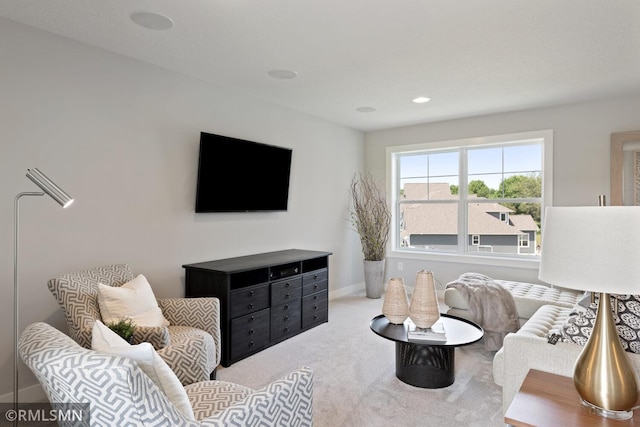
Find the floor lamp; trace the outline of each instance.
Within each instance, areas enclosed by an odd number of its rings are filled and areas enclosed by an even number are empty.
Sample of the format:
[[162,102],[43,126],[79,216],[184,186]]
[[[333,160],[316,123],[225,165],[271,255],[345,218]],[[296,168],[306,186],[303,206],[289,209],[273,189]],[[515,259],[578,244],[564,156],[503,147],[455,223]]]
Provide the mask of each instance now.
[[20,193],[15,197],[14,206],[14,339],[13,343],[14,351],[14,383],[13,398],[14,410],[18,410],[18,359],[19,315],[18,278],[18,254],[19,232],[19,201],[24,196],[42,196],[46,193],[64,208],[67,207],[73,203],[73,199],[40,171],[36,168],[27,170],[26,178],[27,177],[37,185],[43,192],[24,192]]

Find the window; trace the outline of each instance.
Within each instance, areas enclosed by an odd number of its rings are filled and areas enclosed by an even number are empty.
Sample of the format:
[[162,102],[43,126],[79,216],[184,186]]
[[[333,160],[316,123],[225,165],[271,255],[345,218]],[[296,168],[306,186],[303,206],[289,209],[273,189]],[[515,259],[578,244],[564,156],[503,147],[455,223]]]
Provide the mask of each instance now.
[[540,245],[541,222],[545,204],[551,202],[551,176],[552,130],[516,134],[388,148],[392,194],[394,223],[392,241],[394,250],[461,255],[488,255],[498,257],[536,257],[536,247]]

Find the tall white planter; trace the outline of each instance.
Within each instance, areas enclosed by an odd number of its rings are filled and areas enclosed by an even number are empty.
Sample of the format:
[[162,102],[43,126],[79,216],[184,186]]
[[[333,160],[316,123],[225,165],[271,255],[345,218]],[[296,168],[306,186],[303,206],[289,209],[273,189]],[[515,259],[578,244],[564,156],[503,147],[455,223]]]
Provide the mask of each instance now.
[[370,261],[364,260],[364,273],[366,293],[367,298],[378,299],[382,296],[384,284],[384,278],[385,260],[377,261]]

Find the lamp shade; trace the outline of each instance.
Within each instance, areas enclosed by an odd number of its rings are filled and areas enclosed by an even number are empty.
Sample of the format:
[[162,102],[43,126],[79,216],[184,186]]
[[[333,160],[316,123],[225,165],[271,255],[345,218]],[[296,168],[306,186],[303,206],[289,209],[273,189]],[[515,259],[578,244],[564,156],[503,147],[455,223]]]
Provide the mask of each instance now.
[[549,207],[545,212],[542,235],[542,249],[539,273],[539,279],[555,286],[588,291],[621,294],[640,294],[640,207],[628,206],[615,206],[613,207]]
[[26,177],[27,177],[64,208],[65,208],[72,204],[74,200],[52,181],[36,168],[31,169],[27,169]]

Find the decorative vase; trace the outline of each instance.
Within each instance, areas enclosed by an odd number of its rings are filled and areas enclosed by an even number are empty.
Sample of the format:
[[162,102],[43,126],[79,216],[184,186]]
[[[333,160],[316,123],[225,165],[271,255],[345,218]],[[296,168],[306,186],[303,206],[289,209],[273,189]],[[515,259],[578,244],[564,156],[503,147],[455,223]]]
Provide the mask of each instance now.
[[391,324],[402,324],[408,316],[409,307],[404,282],[402,278],[391,278],[386,291],[383,305],[382,312]]
[[372,261],[364,260],[364,272],[366,295],[368,298],[375,299],[381,298],[383,290],[385,260],[377,261]]
[[413,292],[409,309],[409,317],[418,328],[429,328],[438,320],[440,316],[433,275],[430,271],[421,270],[417,273],[415,286]]

